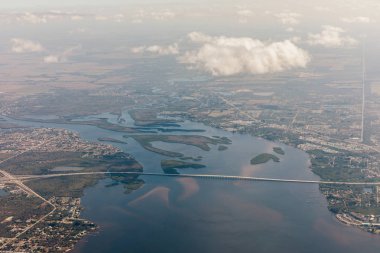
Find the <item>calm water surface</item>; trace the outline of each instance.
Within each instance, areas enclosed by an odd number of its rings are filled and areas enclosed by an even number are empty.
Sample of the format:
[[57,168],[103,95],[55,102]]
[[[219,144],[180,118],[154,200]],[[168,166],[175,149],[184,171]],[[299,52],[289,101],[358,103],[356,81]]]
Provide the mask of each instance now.
[[[86,189],[82,202],[85,209],[81,216],[100,225],[100,231],[83,239],[73,252],[171,252],[175,253],[198,252],[351,252],[380,252],[380,237],[369,234],[358,229],[341,224],[335,218],[327,209],[326,200],[320,193],[317,185],[259,182],[239,182],[183,178],[170,178],[141,176],[146,183],[142,188],[130,194],[125,194],[122,186],[104,187],[112,181],[107,179],[100,182],[96,186]],[[227,151],[218,151],[215,145],[209,153],[194,147],[180,144],[154,143],[154,146],[183,153],[187,156],[203,156],[201,163],[208,167],[196,170],[192,169],[180,170],[184,173],[204,173],[297,179],[319,179],[309,169],[309,160],[307,154],[299,150],[246,135],[234,134],[208,127],[197,123],[183,122],[182,129],[205,129],[204,133],[185,133],[209,136],[225,136],[233,140]],[[132,139],[128,138],[128,144],[113,144],[134,156],[147,172],[161,172],[160,161],[168,158],[145,150]],[[110,137],[122,140],[125,134],[101,129],[91,126],[34,123],[9,120],[34,126],[58,127],[65,128],[79,132],[82,137],[91,141],[96,141],[98,137]],[[274,146],[281,146],[286,154],[277,156],[281,159],[280,163],[269,162],[265,164],[256,166],[250,165],[250,159],[255,155],[266,152],[271,153]],[[106,117],[111,122],[117,122],[116,116],[104,114],[93,117]],[[133,121],[125,113],[126,125],[133,125]]]
[[0,190],[0,197],[5,196],[8,194],[6,191],[2,190]]

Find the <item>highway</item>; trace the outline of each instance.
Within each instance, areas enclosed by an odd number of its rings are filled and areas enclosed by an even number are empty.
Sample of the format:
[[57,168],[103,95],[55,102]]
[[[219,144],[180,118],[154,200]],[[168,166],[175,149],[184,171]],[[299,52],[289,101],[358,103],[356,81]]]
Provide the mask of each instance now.
[[68,176],[72,176],[99,175],[128,175],[143,176],[166,177],[174,177],[181,178],[185,177],[190,178],[208,179],[219,180],[249,181],[257,181],[279,183],[287,183],[310,184],[317,184],[340,185],[351,185],[374,186],[380,186],[380,182],[354,182],[332,181],[313,180],[291,179],[269,178],[258,177],[236,176],[229,175],[207,174],[166,174],[162,173],[140,172],[78,172],[74,173],[62,173],[42,175],[20,175],[16,177],[10,178],[0,178],[0,183],[8,183],[29,180],[33,180],[51,178],[63,177]]

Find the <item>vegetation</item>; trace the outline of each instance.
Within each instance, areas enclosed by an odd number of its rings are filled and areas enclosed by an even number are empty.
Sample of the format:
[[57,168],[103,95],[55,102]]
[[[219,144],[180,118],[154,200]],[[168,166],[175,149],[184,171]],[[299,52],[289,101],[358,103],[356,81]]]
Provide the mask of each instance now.
[[20,128],[24,128],[26,127],[22,126],[15,124],[6,122],[2,122],[2,120],[0,120],[0,129],[9,129]]
[[44,215],[51,211],[51,205],[42,205],[42,202],[39,198],[28,196],[25,194],[11,194],[0,197],[0,204],[1,208],[0,217],[0,237],[14,237],[17,231],[11,231],[7,228],[7,224],[6,219],[10,217],[13,221],[20,220],[24,221]]
[[129,113],[132,118],[135,122],[136,127],[137,126],[152,126],[156,125],[175,126],[179,126],[175,120],[161,119],[157,118],[157,113],[155,110],[141,109],[137,109],[135,110],[130,110]]
[[145,183],[145,181],[141,179],[138,178],[138,175],[115,174],[114,174],[111,177],[114,181],[110,184],[105,187],[110,187],[115,186],[121,184],[123,184],[125,191],[126,194],[130,193],[142,187]]
[[94,91],[98,90],[99,86],[94,86],[94,89],[82,90],[67,88],[67,82],[64,89],[54,89],[50,96],[46,96],[46,92],[50,91],[45,87],[43,92],[40,91],[34,94],[34,99],[24,99],[19,101],[19,106],[13,110],[13,116],[18,115],[50,115],[65,116],[75,114],[74,116],[94,115],[106,112],[119,112],[121,107],[122,108],[126,106],[133,105],[133,100],[125,99],[125,96],[117,96],[113,95],[97,96],[93,95]]
[[274,152],[280,155],[285,155],[285,151],[280,147],[274,147],[273,150]]
[[100,141],[106,142],[110,142],[122,144],[127,144],[127,142],[126,141],[122,141],[117,139],[105,137],[101,137],[97,139]]
[[206,167],[205,165],[195,163],[191,163],[182,161],[174,160],[162,160],[161,162],[161,166],[165,174],[179,174],[177,170],[178,169],[182,169],[189,168],[198,169]]
[[230,144],[230,140],[222,138],[219,139],[206,137],[207,136],[193,135],[131,135],[126,137],[132,137],[138,142],[145,148],[149,148],[151,149],[147,149],[151,151],[153,150],[149,147],[152,147],[151,143],[154,142],[160,142],[158,141],[169,143],[176,143],[194,146],[199,148],[205,151],[210,151],[211,149],[208,145],[226,144]]
[[25,118],[13,117],[16,119],[25,120],[33,122],[46,123],[66,124],[83,125],[88,125],[97,127],[103,129],[117,132],[130,133],[137,133],[141,132],[136,129],[111,123],[107,121],[108,120],[104,118],[95,120],[88,120],[84,121],[72,120],[76,118],[74,117],[68,117],[56,119],[43,119]]
[[218,151],[223,151],[228,149],[228,147],[223,145],[221,145],[218,147]]
[[354,154],[344,153],[333,154],[325,152],[322,150],[317,149],[307,151],[311,157],[312,171],[323,179],[325,180],[338,181],[359,181],[366,180],[365,176],[360,169],[366,166],[359,161],[363,161],[365,157],[361,157],[360,159],[354,159],[348,158],[359,156]]
[[84,189],[88,187],[96,185],[96,183],[101,179],[106,177],[102,175],[83,175],[79,177],[70,176],[51,178],[47,178],[34,180],[24,183],[44,197],[49,198],[54,196],[57,197],[82,197]]
[[185,161],[186,160],[201,161],[203,157],[202,156],[198,156],[196,157],[182,157],[178,158]]
[[[15,174],[37,175],[50,174],[54,174],[54,168],[62,166],[69,167],[79,167],[83,168],[80,172],[92,171],[90,172],[101,171],[110,171],[114,172],[129,171],[142,171],[142,166],[134,159],[127,154],[121,152],[111,155],[105,155],[97,158],[83,157],[81,153],[75,152],[28,152],[11,161],[11,163],[2,164],[2,169],[6,170]],[[25,183],[30,187],[48,198],[52,196],[63,196],[78,197],[82,196],[84,188],[96,184],[98,180],[106,177],[102,175],[90,176],[72,177],[62,177],[33,180]],[[125,184],[131,182],[123,179],[119,182]]]
[[272,154],[265,153],[258,155],[250,160],[252,165],[262,164],[267,162],[271,160],[275,162],[280,162],[280,159],[276,156]]

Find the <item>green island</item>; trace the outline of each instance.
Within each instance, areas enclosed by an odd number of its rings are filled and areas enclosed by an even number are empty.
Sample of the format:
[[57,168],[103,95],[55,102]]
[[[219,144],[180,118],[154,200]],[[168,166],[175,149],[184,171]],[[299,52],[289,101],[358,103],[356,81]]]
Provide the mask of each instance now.
[[178,169],[184,169],[189,168],[198,169],[206,167],[206,166],[201,164],[195,163],[186,162],[182,161],[174,160],[162,160],[161,163],[161,167],[163,170],[165,174],[179,174],[177,170]]
[[203,157],[202,156],[192,157],[187,157],[183,156],[183,157],[178,158],[184,161],[189,160],[197,161],[201,161]]
[[228,147],[224,145],[220,145],[219,147],[218,145],[218,151],[223,151],[228,149]]
[[280,162],[280,159],[276,156],[272,154],[265,153],[258,155],[251,159],[250,163],[253,165],[262,164],[266,163],[271,160],[275,162]]
[[285,155],[285,151],[280,147],[274,147],[273,150],[276,154],[283,155]]
[[152,152],[171,157],[183,157],[184,155],[180,153],[164,150],[159,148],[153,147],[152,142],[161,142],[182,144],[194,146],[203,150],[204,151],[210,151],[211,149],[209,145],[225,144],[230,144],[231,141],[227,138],[226,139],[222,138],[218,139],[197,135],[126,135],[125,138],[133,138],[145,149]]

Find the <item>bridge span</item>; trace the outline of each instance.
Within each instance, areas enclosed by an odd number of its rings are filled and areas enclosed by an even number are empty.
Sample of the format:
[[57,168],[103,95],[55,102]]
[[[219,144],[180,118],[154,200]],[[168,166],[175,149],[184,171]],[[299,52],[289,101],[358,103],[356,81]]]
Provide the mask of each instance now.
[[159,177],[190,178],[209,179],[220,180],[247,181],[257,181],[268,182],[287,183],[310,184],[344,185],[351,185],[374,186],[380,186],[380,182],[352,182],[334,181],[312,180],[292,179],[270,178],[259,177],[239,176],[228,175],[208,174],[170,174],[147,172],[77,172],[75,173],[61,173],[41,175],[15,175],[11,178],[0,178],[0,183],[11,183],[16,180],[19,181],[33,180],[62,177],[70,176],[74,177],[78,176],[95,175],[104,175],[106,176],[118,175],[145,176]]

